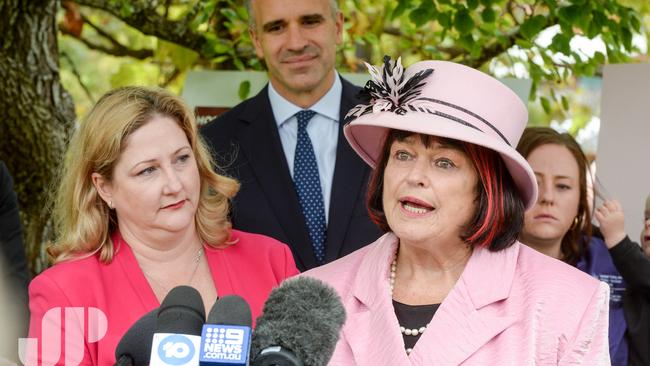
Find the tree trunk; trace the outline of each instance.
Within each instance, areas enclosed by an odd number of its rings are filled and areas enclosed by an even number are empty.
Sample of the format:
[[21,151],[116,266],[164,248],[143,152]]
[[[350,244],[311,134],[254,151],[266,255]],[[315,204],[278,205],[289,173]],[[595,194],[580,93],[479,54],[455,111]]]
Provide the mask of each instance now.
[[47,266],[43,245],[52,239],[52,229],[48,203],[54,191],[57,168],[63,159],[65,147],[74,124],[75,116],[73,101],[61,84],[59,74],[56,17],[58,2],[54,0],[0,0],[0,78],[3,86],[0,90],[0,159],[4,160],[13,176],[20,206],[25,235],[25,242],[29,265],[33,273],[38,273]]

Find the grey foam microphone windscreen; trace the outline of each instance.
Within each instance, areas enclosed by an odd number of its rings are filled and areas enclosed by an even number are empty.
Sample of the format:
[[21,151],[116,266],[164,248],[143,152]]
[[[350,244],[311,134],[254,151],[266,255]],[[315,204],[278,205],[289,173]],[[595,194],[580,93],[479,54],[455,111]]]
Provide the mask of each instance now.
[[209,324],[230,325],[245,326],[250,328],[252,325],[252,317],[250,307],[246,301],[241,297],[237,295],[228,295],[218,299],[210,310],[206,323]]
[[155,333],[176,333],[201,336],[202,327],[205,322],[205,308],[201,296],[197,290],[189,286],[177,286],[169,291],[167,295],[163,300],[159,308],[156,328]]
[[[136,366],[147,366],[149,363],[152,344],[152,338],[156,327],[158,307],[144,315],[133,324],[122,337],[116,348],[115,354],[118,364],[129,364]],[[130,363],[123,361],[126,358],[130,359]]]
[[256,328],[253,333],[251,349],[251,358],[257,356],[261,351],[273,346],[280,346],[291,351],[307,366],[326,366],[332,355],[339,338],[339,333],[345,321],[345,310],[338,295],[334,289],[320,280],[304,276],[284,281],[279,287],[272,291],[264,305],[263,313],[257,320]]

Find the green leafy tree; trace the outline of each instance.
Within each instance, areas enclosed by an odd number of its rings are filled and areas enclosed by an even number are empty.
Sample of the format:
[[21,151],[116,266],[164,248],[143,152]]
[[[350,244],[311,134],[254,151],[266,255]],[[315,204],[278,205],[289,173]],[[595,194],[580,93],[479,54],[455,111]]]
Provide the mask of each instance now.
[[[5,20],[0,25],[4,36],[0,58],[0,76],[5,84],[14,88],[2,87],[0,131],[3,137],[0,158],[7,161],[15,175],[25,221],[30,228],[27,233],[30,262],[34,271],[43,268],[44,261],[40,244],[50,236],[44,230],[47,225],[47,208],[43,203],[54,180],[53,173],[62,157],[63,146],[74,120],[72,105],[60,85],[60,77],[76,97],[78,114],[84,114],[97,97],[111,87],[133,83],[158,85],[178,90],[187,71],[197,69],[262,70],[265,66],[256,56],[248,34],[248,18],[242,0],[114,0],[38,1],[0,0],[0,15]],[[337,54],[339,69],[346,71],[362,71],[364,61],[378,64],[384,54],[403,57],[405,65],[423,59],[451,60],[490,72],[500,69],[510,73],[521,68],[533,81],[533,98],[537,98],[539,86],[546,82],[563,83],[577,77],[598,74],[602,64],[628,61],[636,52],[633,40],[634,34],[643,34],[648,10],[644,0],[587,0],[343,0],[338,3],[345,16],[345,42]],[[604,51],[587,54],[574,49],[571,42],[578,37],[601,38],[605,45]],[[569,100],[552,96],[539,98],[540,104],[548,112],[569,109]],[[19,154],[26,151],[44,164],[36,166]],[[539,41],[549,30],[556,29],[546,45]],[[35,113],[27,107],[42,106],[42,112]],[[15,102],[24,99],[25,108],[17,108]],[[52,87],[43,89],[38,82],[42,80]],[[48,136],[48,130],[55,130],[55,138]],[[37,203],[33,192],[41,192]],[[29,133],[13,126],[25,126]],[[64,71],[59,74],[59,60]],[[60,32],[55,31],[56,18]],[[49,26],[39,28],[35,24]]]
[[[519,0],[400,0],[396,1],[358,0],[341,1],[340,7],[346,16],[347,41],[339,54],[339,66],[346,70],[358,70],[364,61],[380,62],[383,54],[402,55],[406,62],[428,58],[451,60],[488,71],[491,64],[498,60],[504,65],[523,64],[534,82],[538,83],[543,80],[563,80],[570,76],[594,75],[602,64],[626,61],[634,50],[632,35],[641,32],[641,20],[634,8],[613,0],[596,1],[580,0]],[[262,69],[262,64],[256,57],[247,31],[248,19],[241,1],[177,1],[77,0],[86,21],[98,8],[142,33],[195,52],[195,60],[174,65],[182,72],[197,65],[218,69]],[[576,35],[589,38],[602,37],[607,51],[587,56],[572,49],[571,42]],[[560,27],[550,43],[542,48],[535,41],[541,32],[552,26]],[[124,52],[121,44],[112,54],[142,53],[141,49]],[[520,49],[519,58],[506,51]],[[77,38],[86,41],[85,32]],[[96,29],[96,25],[89,21],[90,27]]]

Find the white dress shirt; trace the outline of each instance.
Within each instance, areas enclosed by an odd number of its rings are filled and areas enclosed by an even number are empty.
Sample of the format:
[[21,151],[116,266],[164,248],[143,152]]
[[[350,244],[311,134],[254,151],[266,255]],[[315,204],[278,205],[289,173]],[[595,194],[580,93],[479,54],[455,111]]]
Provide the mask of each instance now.
[[[318,101],[308,109],[316,112],[307,126],[307,132],[311,140],[317,162],[322,193],[324,201],[325,217],[327,224],[332,183],[336,159],[336,153],[338,140],[340,107],[342,88],[342,84],[337,73],[333,84],[329,91]],[[294,158],[297,141],[297,119],[294,114],[304,109],[295,105],[284,98],[273,88],[272,83],[269,82],[268,92],[271,105],[278,128],[279,134],[291,176],[293,177]]]

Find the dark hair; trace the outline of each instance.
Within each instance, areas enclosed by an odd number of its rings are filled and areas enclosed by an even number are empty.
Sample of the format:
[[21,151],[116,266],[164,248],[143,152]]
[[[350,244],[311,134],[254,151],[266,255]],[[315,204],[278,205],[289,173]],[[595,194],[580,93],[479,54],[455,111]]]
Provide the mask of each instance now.
[[423,144],[427,147],[431,146],[434,141],[440,141],[458,149],[467,155],[472,162],[479,179],[476,188],[476,197],[477,209],[473,217],[467,224],[460,238],[470,246],[477,246],[486,247],[492,251],[498,251],[513,245],[523,227],[525,209],[523,201],[503,161],[498,153],[484,147],[462,141],[415,133],[410,131],[390,130],[386,135],[379,160],[372,175],[368,191],[367,206],[371,219],[384,231],[390,231],[383,208],[383,186],[384,174],[393,142],[402,141],[411,136],[419,136]]
[[566,147],[573,156],[578,164],[579,174],[579,194],[580,194],[578,207],[577,220],[565,234],[562,239],[561,246],[562,260],[575,266],[583,250],[582,245],[582,236],[585,235],[588,243],[591,236],[592,228],[590,217],[587,193],[587,184],[586,175],[588,168],[588,161],[580,146],[570,134],[566,133],[560,133],[548,127],[530,127],[525,129],[517,147],[518,151],[526,160],[534,150],[543,145],[554,144]]

